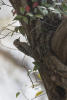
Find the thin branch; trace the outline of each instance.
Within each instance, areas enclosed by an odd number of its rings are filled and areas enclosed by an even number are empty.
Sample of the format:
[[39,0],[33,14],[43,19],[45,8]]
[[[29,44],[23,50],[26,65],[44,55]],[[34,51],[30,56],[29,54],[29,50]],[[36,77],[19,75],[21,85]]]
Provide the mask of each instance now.
[[7,26],[3,27],[2,28],[0,31],[5,29],[10,26],[14,27],[16,26],[11,26],[17,22],[15,21],[13,22],[8,24]]
[[9,6],[7,7],[12,7],[12,6],[7,4],[2,0],[0,1],[2,1],[2,5]]
[[20,42],[19,38],[18,40],[17,38],[14,42],[14,45],[22,52],[29,56],[33,57],[33,53],[31,47],[25,42]]
[[[24,67],[27,72],[27,74],[31,82],[33,87],[34,87],[34,84],[30,76],[30,73],[28,69],[26,69],[28,68],[24,66]],[[24,63],[24,59],[26,55],[23,57],[23,61]]]
[[10,35],[11,32],[10,32],[7,34],[5,35],[1,38],[0,39],[3,39],[7,37],[9,33]]
[[21,92],[25,98],[27,100],[29,100],[23,92],[21,89]]
[[30,80],[32,84],[33,89],[34,87],[34,83],[31,78],[30,75],[29,71],[28,70],[28,75]]
[[[8,26],[2,27],[2,29],[0,31],[0,37],[2,35],[4,37],[0,38],[1,39],[8,37],[6,36],[12,36],[8,34],[13,33],[15,33],[15,31],[8,28],[10,26],[14,24],[15,23],[17,22],[13,22],[13,23],[6,25]],[[3,32],[3,31],[11,31],[5,35],[1,33]],[[16,35],[18,34],[14,34],[12,35]],[[18,31],[18,33],[19,33],[19,32]]]

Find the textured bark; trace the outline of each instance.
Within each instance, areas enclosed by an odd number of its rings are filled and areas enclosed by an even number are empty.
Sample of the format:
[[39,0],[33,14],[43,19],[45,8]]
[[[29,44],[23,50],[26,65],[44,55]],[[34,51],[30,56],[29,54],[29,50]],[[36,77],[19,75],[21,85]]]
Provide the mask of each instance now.
[[[39,71],[40,73],[45,87],[49,100],[67,100],[67,18],[61,19],[64,21],[62,21],[55,16],[54,15],[50,16],[50,19],[49,16],[49,15],[44,18],[43,22],[40,20],[35,20],[30,24],[26,24],[22,21],[20,21],[24,28],[26,32],[27,38],[29,43],[27,44],[22,42],[21,43],[19,39],[18,39],[14,41],[14,45],[22,52],[26,53],[29,56],[33,57],[35,60],[39,65]],[[19,9],[21,8],[19,7],[24,7],[26,4],[26,0],[8,0],[10,1],[17,12],[17,14],[20,14],[21,16]],[[48,22],[48,18],[50,20],[48,24],[47,22]],[[39,31],[42,30],[43,30],[43,32]],[[56,23],[54,22],[56,19]],[[46,31],[43,29],[47,29]],[[36,27],[38,28],[35,28]]]

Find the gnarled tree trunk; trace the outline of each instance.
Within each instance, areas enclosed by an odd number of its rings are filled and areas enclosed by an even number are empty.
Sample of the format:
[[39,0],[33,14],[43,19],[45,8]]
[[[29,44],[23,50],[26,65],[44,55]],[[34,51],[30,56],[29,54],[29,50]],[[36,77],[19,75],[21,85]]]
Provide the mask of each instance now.
[[[39,66],[39,71],[40,73],[45,87],[49,100],[67,100],[67,18],[63,18],[62,21],[56,16],[52,15],[49,19],[49,15],[48,15],[44,18],[43,22],[43,24],[41,20],[35,20],[30,24],[26,24],[22,21],[20,21],[24,28],[26,32],[27,38],[29,43],[28,44],[26,43],[20,42],[18,39],[14,41],[14,45],[22,52],[23,52],[29,56],[33,57],[38,64]],[[9,0],[15,9],[17,13],[21,15],[20,11],[20,7],[25,7],[26,5],[26,0]],[[40,25],[39,26],[36,30],[35,27],[36,25]],[[43,30],[43,32],[40,31],[40,27],[42,31]],[[46,32],[44,29],[47,29]],[[56,19],[56,23],[54,22]]]

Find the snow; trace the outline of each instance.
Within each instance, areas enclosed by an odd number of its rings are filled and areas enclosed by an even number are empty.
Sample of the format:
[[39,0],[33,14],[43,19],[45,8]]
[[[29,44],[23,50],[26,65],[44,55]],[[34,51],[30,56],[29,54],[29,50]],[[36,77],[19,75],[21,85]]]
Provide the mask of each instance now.
[[[24,65],[27,69],[32,70],[34,65],[31,63],[35,60],[34,59],[29,57],[30,56],[27,56],[23,53],[22,53],[15,48],[13,44],[13,42],[15,39],[20,37],[20,41],[21,40],[25,42],[26,42],[26,38],[22,36],[20,35],[22,34],[17,34],[19,35],[14,35],[11,37],[12,36],[5,37],[7,38],[0,39],[0,100],[34,100],[34,97],[35,99],[35,100],[48,100],[46,93],[46,92],[42,83],[41,81],[41,84],[40,83],[39,81],[38,83],[34,81],[36,80],[34,73],[33,73],[30,75],[32,79],[35,83],[35,84],[39,84],[41,85],[37,85],[37,86],[38,87],[32,88],[32,84],[25,68],[24,69]],[[13,17],[11,13],[12,8],[11,8],[4,6],[3,6],[1,11],[0,12],[0,29],[1,31],[2,27],[4,27],[8,25],[8,24],[12,22]],[[42,91],[43,89],[44,93],[43,95],[36,98],[35,98],[35,96],[38,91]],[[19,96],[16,99],[16,94],[18,91],[21,92]],[[7,31],[4,31],[3,34],[7,34]],[[8,3],[8,0],[3,0],[7,3]],[[19,25],[19,23],[15,23],[17,24],[13,24],[15,25]],[[15,63],[12,59],[15,59],[16,61]],[[8,55],[9,52],[9,57]],[[12,27],[11,29],[13,29]],[[1,38],[1,34],[0,36]]]

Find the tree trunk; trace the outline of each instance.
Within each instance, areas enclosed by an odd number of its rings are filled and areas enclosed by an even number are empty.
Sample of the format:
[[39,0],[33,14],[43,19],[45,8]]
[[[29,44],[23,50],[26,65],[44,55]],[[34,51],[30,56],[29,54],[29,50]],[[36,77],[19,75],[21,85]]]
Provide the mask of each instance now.
[[[33,57],[38,64],[39,66],[39,71],[41,76],[47,93],[49,100],[67,100],[67,17],[61,20],[54,15],[50,16],[50,19],[49,16],[48,14],[47,17],[46,15],[43,21],[45,23],[41,23],[43,22],[39,20],[35,20],[30,24],[26,24],[22,21],[20,21],[24,28],[26,32],[27,38],[29,43],[28,44],[23,42],[20,42],[19,39],[17,39],[14,41],[14,45],[22,52],[23,52],[29,56]],[[26,0],[9,0],[15,9],[17,13],[17,14],[21,15],[20,11],[20,7],[24,7],[28,4],[26,4]],[[35,29],[36,24],[40,26],[36,28],[38,29]],[[40,31],[43,30],[43,32]]]

